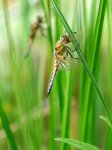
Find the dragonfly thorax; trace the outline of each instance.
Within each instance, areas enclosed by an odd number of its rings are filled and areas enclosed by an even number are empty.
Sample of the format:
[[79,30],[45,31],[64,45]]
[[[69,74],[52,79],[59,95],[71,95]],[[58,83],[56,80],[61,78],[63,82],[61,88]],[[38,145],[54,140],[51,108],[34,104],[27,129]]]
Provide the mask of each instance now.
[[63,45],[59,42],[58,42],[55,47],[55,52],[57,53],[62,51],[63,47]]

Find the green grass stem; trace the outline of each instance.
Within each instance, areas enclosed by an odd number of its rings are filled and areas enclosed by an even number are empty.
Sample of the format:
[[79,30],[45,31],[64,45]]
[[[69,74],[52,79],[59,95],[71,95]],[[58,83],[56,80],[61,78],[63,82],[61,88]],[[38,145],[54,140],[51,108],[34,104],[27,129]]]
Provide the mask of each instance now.
[[[88,60],[90,60],[90,67],[92,71],[94,74],[95,77],[96,75],[96,73],[95,73],[97,69],[96,69],[98,65],[96,65],[98,61],[97,61],[99,57],[99,50],[101,38],[102,29],[104,18],[106,6],[106,2],[105,1],[101,1],[99,5],[99,7],[96,23],[94,31],[94,39],[92,43],[94,45],[90,47],[90,48],[92,52],[92,57]],[[91,79],[87,79],[86,84],[86,88],[85,86],[86,91],[84,96],[85,102],[83,109],[83,124],[82,122],[83,126],[82,131],[81,135],[82,133],[82,138],[80,138],[84,140],[86,135],[87,121],[88,115],[91,103],[92,99],[90,102],[91,96],[91,94],[93,90],[92,87],[90,80]],[[108,110],[107,107],[106,109]]]
[[0,114],[3,126],[4,129],[6,133],[8,139],[10,143],[11,149],[13,150],[17,150],[17,146],[15,142],[13,134],[10,128],[10,124],[9,123],[6,115],[3,109],[1,99],[0,100]]

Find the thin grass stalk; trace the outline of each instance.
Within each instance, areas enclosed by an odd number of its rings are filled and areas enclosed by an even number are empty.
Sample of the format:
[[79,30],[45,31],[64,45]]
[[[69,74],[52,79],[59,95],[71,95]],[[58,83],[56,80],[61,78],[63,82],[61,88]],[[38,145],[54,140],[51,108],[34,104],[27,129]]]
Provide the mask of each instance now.
[[[62,32],[62,24],[61,26],[59,18],[57,14],[57,13],[54,12],[55,22],[55,41],[56,43],[58,39],[59,40],[61,32]],[[61,5],[60,4],[60,0],[56,0],[57,3],[60,7]]]
[[[79,137],[80,135],[81,130],[80,132],[80,130],[82,127],[83,114],[82,111],[84,107],[84,103],[83,96],[85,92],[86,88],[85,90],[85,84],[87,76],[85,72],[87,71],[81,66],[80,67],[80,84],[79,99],[80,99],[79,104],[79,115],[80,115],[79,119],[80,117],[79,122]],[[84,46],[84,51],[85,49],[84,53],[84,56],[87,57],[87,51],[86,53],[87,45],[87,32],[88,34],[87,29],[88,25],[87,23],[87,19],[86,0],[82,1],[84,0],[80,0],[80,1],[82,5],[82,13],[81,15],[82,19],[81,26],[82,24],[81,29],[83,34],[84,34],[83,36],[85,37]]]
[[74,5],[73,3],[74,7],[73,15],[72,20],[72,28],[75,29],[77,28],[77,24],[78,20],[77,22],[78,17],[76,16],[78,16],[77,13],[78,15],[77,9],[74,9],[79,7],[77,7],[77,3],[79,3],[75,0],[74,1]]
[[42,8],[44,12],[44,15],[46,15],[46,10],[44,2],[44,0],[40,0]]
[[[38,105],[38,110],[42,110],[41,109],[43,105],[44,95],[44,91],[43,93],[44,89],[44,85],[45,73],[46,68],[45,70],[46,64],[46,54],[47,50],[42,50],[44,51],[40,54],[41,60],[41,62],[39,66],[38,80],[37,89],[37,95],[38,93],[37,97]],[[43,120],[42,113],[40,113],[40,117],[38,121],[37,122],[37,128],[38,132],[37,136],[40,135],[38,138],[39,144],[38,144],[41,149],[42,144],[42,140],[44,131],[44,124]]]
[[[72,85],[71,82],[71,76],[70,72],[67,72],[66,77],[67,80],[66,83],[65,98],[63,112],[63,117],[62,121],[61,132],[62,132],[61,135],[62,139],[64,137],[67,137],[65,138],[69,137],[69,133],[70,121],[71,103],[72,92],[71,85]],[[60,150],[64,150],[67,149],[68,146],[66,144],[62,143],[60,149]]]
[[[29,124],[29,120],[31,120],[31,115],[28,119],[28,114],[29,116],[28,112],[25,111],[28,109],[29,98],[30,96],[29,91],[26,95],[26,92],[22,85],[22,82],[19,81],[21,81],[20,76],[20,70],[17,66],[16,64],[16,69],[14,71],[13,84],[16,101],[17,107],[17,120],[20,128],[21,136],[22,134],[21,138],[24,144],[24,146],[23,144],[24,149],[31,149],[33,147],[32,144],[29,133],[30,133],[29,129],[31,126]],[[24,113],[27,120],[27,125],[22,121],[21,117],[23,117]],[[27,144],[29,143],[30,145]],[[26,71],[26,68],[25,69]]]
[[105,144],[105,150],[110,150],[112,147],[112,141],[111,143],[112,139],[112,129],[110,128],[108,128],[108,130]]
[[[42,105],[43,107],[44,92],[43,93],[44,89],[44,84],[45,74],[46,58],[46,52],[48,51],[44,50],[41,54],[40,56],[42,60],[39,66],[38,82],[37,87],[37,94],[38,106],[38,110],[41,110]],[[42,115],[41,114],[43,113],[40,113],[40,117],[38,121],[37,122],[37,130],[36,128],[37,132],[37,135],[41,135],[38,137],[38,145],[39,149],[42,148],[42,143],[43,145],[42,141],[44,130],[45,128]],[[41,0],[41,5],[43,9],[44,12],[44,16],[46,16],[46,9],[44,3],[44,2],[45,1]]]
[[[50,150],[54,149],[54,144],[55,144],[54,140],[55,136],[55,107],[54,103],[55,97],[54,93],[51,93],[49,97],[50,101],[50,135],[49,144],[49,148]],[[53,38],[52,33],[51,18],[51,4],[50,0],[43,0],[43,3],[44,7],[43,7],[46,14],[47,24],[48,37],[49,47],[50,49],[50,53],[53,54]]]
[[[66,6],[68,6],[69,5],[67,0],[63,0],[61,1],[60,2],[60,8],[63,12],[67,18],[67,16]],[[59,6],[56,0],[55,1],[57,4]],[[69,1],[69,3],[70,3],[70,2]]]
[[[18,122],[21,130],[20,131],[22,136],[21,137],[22,140],[24,144],[23,147],[26,149],[32,149],[36,147],[35,145],[36,137],[34,133],[35,129],[34,129],[32,117],[31,110],[33,105],[34,95],[32,91],[35,91],[33,87],[34,87],[33,84],[32,74],[30,73],[34,72],[31,59],[29,59],[28,64],[29,62],[28,66],[23,69],[24,66],[23,61],[23,59],[20,59],[22,58],[18,56],[16,61],[14,61],[15,65],[15,68],[13,68],[13,75],[14,73],[13,82],[14,90],[15,94],[18,113],[17,115]],[[28,34],[29,14],[29,3],[26,1],[21,1],[22,19],[22,24],[23,34],[24,46],[26,41],[27,38],[28,40]],[[26,79],[30,79],[31,82],[28,82],[25,84],[24,85],[22,81],[21,83],[21,78],[22,80],[25,76],[23,75],[22,79],[21,77],[21,73],[25,74],[23,73],[25,72],[26,73],[28,78]],[[25,124],[21,119],[23,116],[24,114],[27,121],[27,126],[25,121]],[[18,49],[18,50],[22,50],[21,53],[23,50],[23,45],[21,45]],[[20,60],[22,60],[22,61],[20,64],[17,62],[21,62],[17,60]],[[28,145],[27,143],[29,143],[29,147]],[[23,71],[24,69],[24,72],[22,72]],[[27,84],[27,89],[26,87]],[[32,135],[32,139],[31,137]]]
[[[87,120],[88,118],[86,128],[85,139],[84,140],[89,143],[94,144],[95,142],[95,101],[92,101],[90,106],[88,116]],[[91,97],[93,96],[92,100],[93,100],[94,96],[93,93]]]
[[26,0],[23,1],[21,0],[21,7],[22,11],[21,9],[22,13],[22,19],[23,31],[27,34],[24,34],[24,38],[27,38],[29,35],[28,29],[29,25],[28,27],[29,23],[29,10],[30,6],[29,8],[29,2]]
[[[25,114],[27,121],[27,125],[25,129],[25,124],[22,124],[24,123],[20,121],[20,122],[23,126],[22,129],[23,133],[22,133],[24,141],[25,141],[25,147],[28,149],[33,149],[38,147],[37,141],[35,133],[35,126],[32,124],[34,123],[32,117],[32,113],[33,103],[35,99],[34,87],[34,83],[36,82],[33,82],[34,78],[34,68],[33,64],[32,59],[33,58],[29,57],[27,66],[25,66],[25,70],[23,71],[27,72],[27,75],[28,79],[25,86],[22,87],[22,85],[23,83],[20,84],[21,75],[18,73],[21,69],[22,68],[17,68],[16,74],[15,77],[15,84],[18,83],[18,87],[20,88],[19,94],[18,94],[21,99],[23,99],[20,104],[19,107],[20,111],[22,106],[22,115]],[[23,1],[21,0],[21,4],[22,18],[22,25],[23,33],[24,45],[29,43],[24,43],[27,42],[28,42],[29,30],[29,12],[30,8],[29,3],[27,0]],[[29,148],[27,144],[27,143],[29,143]],[[19,99],[18,99],[19,101],[21,100]],[[24,90],[24,95],[23,93]],[[23,63],[22,65],[24,65]],[[17,103],[19,103],[18,101]],[[22,48],[23,50],[23,47]],[[16,85],[15,86],[16,88]]]
[[52,55],[53,52],[53,41],[52,32],[51,19],[51,6],[50,2],[51,4],[50,0],[41,0],[41,4],[44,12],[47,24],[47,30],[48,36],[48,40],[50,47],[50,51]]
[[63,111],[63,107],[64,97],[63,84],[62,85],[63,76],[62,72],[59,72],[59,74],[57,74],[57,89],[59,100],[60,114],[60,123],[62,123],[62,122],[63,114],[62,116]]
[[88,56],[87,54],[88,62],[90,65],[91,61],[93,55],[93,51],[89,49],[92,49],[93,47],[93,45],[92,44],[94,39],[92,38],[94,38],[95,26],[97,14],[98,13],[97,10],[98,12],[97,7],[97,1],[95,0],[93,0],[91,4],[91,13],[90,17],[91,15],[90,20],[91,18],[90,25],[88,27],[90,32],[88,32],[88,40],[89,40],[91,41],[86,44],[88,45],[86,51],[87,49],[87,52]]
[[[87,34],[86,30],[87,26],[87,21],[86,6],[86,0],[82,1],[84,0],[80,0],[80,1],[76,1],[74,12],[74,22],[76,23],[74,23],[77,28],[77,30],[79,26],[82,28],[80,30],[83,36],[84,38],[84,35],[86,40],[86,33]],[[79,121],[79,136],[80,134],[80,129],[82,126],[82,120],[80,119],[83,119],[83,114],[81,113],[82,111],[83,106],[84,108],[84,104],[83,95],[85,90],[84,85],[85,87],[85,79],[86,75],[85,73],[86,71],[81,64],[79,65],[80,69],[80,74],[79,87],[80,91],[79,92],[79,100],[80,98],[79,103],[79,110],[80,114]],[[78,14],[79,10],[81,13],[81,17],[80,15],[81,20],[80,25],[78,24],[79,23],[78,18],[79,20],[79,12]],[[84,46],[86,45],[86,41],[84,42]],[[84,52],[84,56],[86,56],[85,51]],[[80,2],[80,4],[78,3]]]
[[[7,0],[3,0],[2,2],[3,6],[3,11],[5,22],[6,31],[8,43],[9,49],[9,56],[10,56],[9,58],[11,66],[11,71],[13,77],[13,68],[14,62],[15,50],[15,46],[14,46],[12,33],[11,30],[12,32],[11,27],[10,20],[8,8],[8,2]],[[0,104],[1,116],[3,123],[4,128],[6,132],[8,138],[10,142],[11,148],[13,149],[17,149],[17,147],[12,133],[10,128],[9,123],[6,116],[4,110],[3,112],[2,104]]]
[[[91,3],[91,10],[90,15],[91,13],[90,17],[91,21],[90,22],[90,26],[86,17],[86,27],[85,32],[86,30],[85,37],[85,50],[84,54],[87,60],[88,60],[88,64],[92,63],[91,62],[91,60],[93,56],[92,52],[94,51],[91,50],[93,46],[93,37],[95,17],[96,13],[95,14],[96,10],[96,3],[97,2],[93,1]],[[84,95],[86,92],[87,94],[86,84],[88,80],[88,77],[83,67],[81,70],[81,74],[80,91],[80,112],[79,127],[80,125],[79,130],[79,137],[81,137],[82,131],[83,128],[82,123],[84,119],[83,114],[85,106]],[[91,128],[94,127],[94,119],[91,120],[91,117],[94,118],[94,104],[93,99],[95,99],[93,95],[95,94],[94,91],[91,97],[91,103],[92,103],[89,110],[91,111],[91,115],[88,116],[88,124],[87,122],[88,126],[87,129],[88,127],[88,129],[86,133],[86,138],[87,142],[89,140],[90,142],[90,137],[92,141],[93,138],[92,137],[88,135],[88,133],[92,135],[94,134],[94,130],[95,129]],[[92,113],[91,108],[93,111],[93,117],[92,114]],[[86,11],[86,7],[85,9],[82,10],[85,11]],[[93,126],[91,127],[91,126],[88,125],[90,124]],[[91,130],[91,131],[89,130],[90,128]],[[88,32],[87,30],[88,28]]]
[[[112,32],[111,21],[112,15],[112,11],[111,7],[112,9],[111,3],[112,1],[107,1],[107,20],[108,34],[108,52],[109,62],[110,66],[109,64],[110,76],[109,75],[110,79],[109,77],[110,85],[110,94],[111,100],[112,98],[112,92],[111,94],[112,88],[112,59],[111,61],[112,55],[112,42],[111,44],[112,38]],[[105,148],[106,150],[110,150],[112,146],[112,141],[111,143],[112,135],[112,128],[111,130],[109,126],[108,128],[106,137]],[[111,107],[111,104],[112,100],[110,101],[109,102]],[[112,110],[112,107],[111,108]]]
[[10,144],[11,149],[13,150],[17,150],[17,146],[15,142],[13,134],[10,128],[10,123],[9,123],[6,115],[4,111],[2,105],[2,101],[0,97],[0,114],[3,126],[4,129]]
[[49,148],[50,150],[54,149],[55,141],[54,140],[56,132],[55,128],[56,130],[56,124],[55,126],[56,122],[56,112],[55,105],[56,95],[57,93],[56,92],[52,92],[49,97],[50,103],[50,129],[49,127],[50,131],[50,138],[49,142],[50,140],[49,144]]
[[88,66],[81,50],[73,34],[72,35],[72,31],[69,26],[63,15],[57,5],[55,1],[53,0],[52,0],[53,6],[54,4],[55,9],[57,12],[60,18],[60,19],[62,22],[66,30],[70,36],[72,40],[72,42],[75,48],[77,47],[77,52],[86,70],[90,78],[92,83],[93,83],[93,85],[96,90],[98,95],[99,95],[102,105],[104,109],[111,124],[112,124],[112,121],[110,113],[102,96],[95,80],[93,75],[90,70]]
[[[98,58],[99,54],[99,49],[101,36],[102,30],[102,28],[104,17],[106,6],[106,1],[101,1],[99,7],[99,9],[96,23],[95,30],[94,41],[93,46],[94,44],[93,49],[93,55],[90,66],[91,66],[92,70],[92,72],[95,72],[96,68],[96,61],[99,57]],[[86,132],[87,120],[88,116],[87,118],[88,115],[87,115],[89,112],[89,108],[91,104],[90,98],[91,100],[92,86],[89,78],[87,81],[86,90],[86,92],[84,98],[85,96],[85,106],[83,112],[83,121],[82,125],[83,123],[82,138],[80,139],[84,140],[86,136]]]
[[[6,29],[7,36],[9,47],[9,58],[10,62],[9,60],[10,64],[9,62],[11,69],[11,75],[12,83],[11,81],[12,88],[13,88],[15,89],[18,89],[17,88],[17,84],[15,87],[15,88],[14,88],[14,85],[15,85],[16,81],[14,81],[16,77],[17,73],[16,75],[17,66],[16,62],[17,64],[17,62],[15,58],[16,57],[15,54],[15,48],[13,39],[11,30],[10,17],[9,18],[8,4],[7,0],[3,0],[3,6],[4,14]],[[15,95],[19,98],[18,95],[19,94]],[[19,101],[21,99],[17,100]],[[18,94],[18,91],[17,92]],[[25,138],[26,140],[26,137]]]
[[[110,81],[111,91],[112,89],[112,58],[111,60],[112,56],[112,41],[111,43],[112,39],[112,29],[111,25],[112,11],[112,7],[110,1],[108,1],[107,6],[107,20],[108,34],[108,50],[109,62],[110,66],[109,64],[110,72]],[[112,97],[112,92],[111,94],[111,99]]]
[[27,121],[27,131],[29,135],[29,142],[31,147],[28,148],[30,149],[37,149],[38,147],[38,145],[36,133],[35,131],[37,128],[34,124],[34,120],[32,118],[32,112],[34,104],[34,100],[36,99],[35,96],[36,98],[35,91],[36,91],[35,88],[35,78],[34,74],[35,75],[33,63],[30,61],[28,68],[29,72],[27,73],[29,73],[29,77],[30,77],[27,83],[27,88],[24,89],[23,87],[23,89],[25,93],[24,104],[23,109],[26,115]]
[[44,12],[45,18],[46,16],[47,25],[47,29],[48,39],[50,47],[51,53],[53,53],[53,40],[52,33],[51,20],[51,14],[50,1],[49,0],[45,1],[46,0],[41,0],[41,4]]
[[[32,120],[31,113],[30,114],[31,110],[30,112],[32,106],[32,102],[30,96],[31,98],[30,92],[31,94],[31,86],[32,88],[31,84],[29,89],[29,85],[27,82],[26,86],[27,84],[28,93],[27,91],[25,87],[25,86],[21,80],[21,70],[19,65],[16,60],[15,63],[15,65],[13,69],[13,89],[15,94],[15,98],[17,110],[17,118],[18,124],[20,128],[20,132],[22,136],[21,135],[21,140],[24,144],[23,145],[24,149],[29,149],[33,148],[33,144],[32,143],[30,134],[31,132],[31,127],[34,131],[34,125],[33,128],[31,124]],[[27,126],[25,121],[24,123],[22,119],[21,119],[25,114],[25,118],[27,121]],[[25,70],[26,72],[28,68],[29,70],[30,64],[27,69],[27,67],[25,67]],[[33,132],[32,134],[32,138],[35,142]],[[27,72],[28,74],[30,73],[28,72]],[[24,79],[24,74],[23,77]],[[33,97],[32,99],[34,99]],[[28,144],[29,142],[29,146]]]
[[53,39],[52,34],[51,21],[51,4],[50,0],[47,0],[48,14],[48,32],[50,44],[51,49],[53,52]]
[[[93,88],[93,86],[90,90],[91,95],[89,99],[90,99],[88,112],[87,119],[86,129],[87,129],[89,130],[86,130],[85,135],[85,141],[91,143],[91,144],[95,144],[96,141],[100,139],[95,139],[95,110],[96,104],[95,106],[96,102],[95,100],[97,97]],[[96,78],[96,81],[98,81],[99,77],[99,72],[100,64],[99,66],[101,59],[100,60],[96,59],[98,60],[95,59],[97,66],[95,67],[94,74]],[[101,58],[101,56],[100,54],[98,58]],[[83,112],[82,113],[83,115]]]
[[56,127],[56,116],[55,103],[54,104],[55,100],[55,93],[52,93],[50,97],[50,113],[51,111],[50,116],[50,136],[49,149],[51,150],[55,149],[55,143],[54,139],[56,135],[56,129],[55,131]]
[[83,10],[83,21],[84,21],[83,25],[85,30],[85,34],[86,34],[87,28],[87,11],[86,13],[87,9],[86,10],[87,6],[86,8],[87,1],[85,0],[79,0],[82,2]]
[[12,32],[11,27],[10,18],[9,14],[8,5],[8,1],[6,0],[2,0],[3,6],[3,10],[5,21],[6,29],[7,37],[9,48],[10,52],[9,50],[10,54],[10,58],[11,56],[13,58],[15,55],[15,49],[13,41],[14,41],[13,38],[12,34],[11,30]]
[[[27,60],[28,64],[29,65],[25,66],[26,61],[25,60],[23,64],[23,59],[21,56],[23,55],[18,55],[17,58],[17,60],[15,60],[15,64],[16,66],[14,70],[13,69],[14,75],[13,79],[14,85],[14,91],[16,99],[17,109],[17,120],[20,128],[21,136],[21,140],[24,144],[23,145],[24,149],[32,149],[36,148],[36,144],[37,144],[36,140],[35,129],[33,123],[31,109],[32,111],[33,101],[35,98],[35,94],[32,92],[34,91],[33,78],[35,76],[31,75],[34,73],[34,68],[32,64],[31,57]],[[22,19],[22,26],[21,31],[23,28],[23,34],[22,38],[24,42],[24,44],[23,46],[22,43],[18,48],[19,52],[21,49],[21,53],[22,53],[24,49],[24,45],[28,43],[25,43],[27,41],[29,32],[28,33],[29,17],[29,6],[28,2],[24,1],[21,1]],[[24,121],[20,119],[25,115],[26,122],[24,124]],[[23,82],[23,79],[25,78],[27,82]],[[22,77],[21,75],[22,72]],[[28,144],[29,142],[29,146]]]
[[[91,14],[90,12],[91,16],[90,14],[91,18],[90,16],[91,22],[90,20],[90,25],[88,24],[87,19],[85,16],[87,16],[86,12],[85,12],[86,10],[85,1],[83,2],[84,4],[83,10],[83,14],[85,14],[83,17],[83,19],[85,23],[86,24],[81,27],[84,28],[83,31],[85,28],[85,42],[84,47],[85,45],[84,51],[85,49],[84,54],[84,55],[88,61],[88,63],[90,63],[89,61],[91,61],[91,57],[94,56],[90,53],[93,52],[89,50],[93,47],[92,41],[93,42],[92,40],[94,28],[95,16],[96,8],[96,4],[95,0],[93,0],[91,4]],[[80,85],[81,83],[80,88],[81,86],[80,91],[80,109],[81,111],[83,107],[84,109],[84,103],[83,98],[84,94],[86,91],[85,85],[86,81],[87,75],[85,72],[84,68],[82,68],[81,73],[82,71],[81,76],[81,81]],[[83,25],[83,22],[82,23]]]
[[[96,7],[96,3],[97,5],[96,1],[92,1],[91,4],[91,10],[90,15],[91,13],[90,17],[91,21],[90,22],[90,26],[88,22],[88,27],[87,27],[89,31],[89,32],[87,31],[88,34],[87,35],[86,48],[85,46],[86,57],[88,61],[88,64],[92,63],[91,62],[92,56],[93,58],[93,54],[92,52],[94,51],[90,50],[93,48],[93,37],[95,22],[96,13],[94,12],[97,12]],[[94,141],[95,137],[94,139],[95,133],[94,135],[95,131],[94,133],[95,129],[95,100],[94,102],[95,97],[95,93],[92,89],[93,92],[91,94],[91,103],[89,111],[90,111],[88,117],[87,125],[87,129],[88,129],[86,133],[86,141],[88,141],[90,143],[94,143]],[[82,113],[81,114],[83,115],[83,109],[85,106],[84,104],[86,103],[83,101],[84,93],[88,92],[86,90],[86,83],[88,82],[86,82],[88,79],[87,75],[85,76],[84,74],[84,78],[83,78],[85,82],[84,85],[83,89],[84,89],[83,93],[82,100],[84,103],[83,105],[82,103],[81,111]],[[83,117],[84,116],[80,117],[80,121],[82,122]],[[80,133],[82,128],[82,127],[82,125],[79,129]],[[98,64],[96,60],[97,67],[98,69]],[[82,72],[85,73],[85,72],[86,71]],[[90,42],[87,42],[88,41]],[[97,74],[97,71],[96,72]],[[91,136],[92,135],[94,136]]]

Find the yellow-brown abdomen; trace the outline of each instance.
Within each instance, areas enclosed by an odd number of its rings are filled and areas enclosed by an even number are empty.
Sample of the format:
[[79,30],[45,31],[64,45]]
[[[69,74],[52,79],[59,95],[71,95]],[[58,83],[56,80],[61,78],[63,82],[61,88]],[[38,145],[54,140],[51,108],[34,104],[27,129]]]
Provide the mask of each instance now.
[[30,40],[33,40],[35,38],[36,34],[37,31],[39,26],[35,23],[34,24],[33,23],[31,27]]

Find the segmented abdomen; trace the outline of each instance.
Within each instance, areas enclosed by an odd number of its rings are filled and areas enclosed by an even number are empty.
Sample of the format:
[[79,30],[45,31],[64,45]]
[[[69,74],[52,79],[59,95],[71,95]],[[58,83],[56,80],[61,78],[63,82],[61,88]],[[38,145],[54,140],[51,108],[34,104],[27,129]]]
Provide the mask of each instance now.
[[50,80],[48,86],[47,95],[48,97],[50,93],[54,82],[54,79],[58,70],[59,66],[59,63],[57,59],[54,59],[52,72],[51,75]]
[[27,49],[26,53],[24,57],[26,58],[29,54],[30,50],[32,46],[33,41],[36,35],[37,29],[38,31],[39,26],[35,23],[36,24],[32,24],[31,28],[31,32],[29,36],[29,40],[28,51]]

